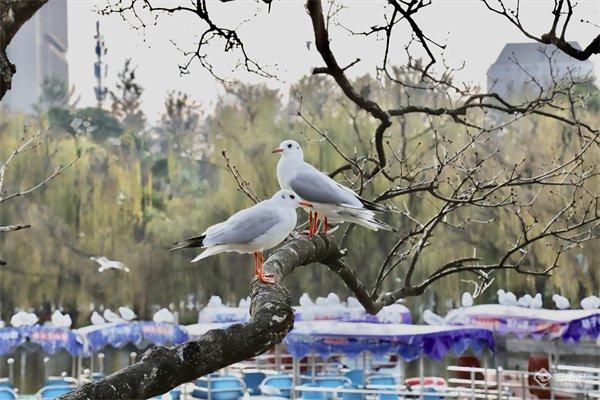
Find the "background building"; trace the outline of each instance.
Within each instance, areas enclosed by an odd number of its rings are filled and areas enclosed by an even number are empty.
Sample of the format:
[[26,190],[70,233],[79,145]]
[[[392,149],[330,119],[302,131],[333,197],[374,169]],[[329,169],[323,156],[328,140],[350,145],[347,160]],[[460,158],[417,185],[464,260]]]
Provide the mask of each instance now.
[[[552,85],[553,79],[557,81],[562,80],[570,75],[577,79],[594,78],[594,64],[588,60],[579,61],[558,50],[554,45],[545,45],[535,42],[529,43],[507,43],[495,62],[489,68],[487,72],[487,91],[497,93],[506,99],[519,100],[531,99],[539,94],[539,87],[534,80],[545,89]],[[572,46],[580,49],[579,43],[571,42]]]
[[54,77],[68,84],[69,80],[68,71],[68,65],[66,57],[68,47],[67,0],[54,0],[49,2],[38,11],[18,32],[8,48],[8,55],[11,62],[17,66],[17,73],[13,76],[12,89],[7,92],[7,98],[2,102],[12,109],[27,112],[32,111],[32,104],[38,101],[42,84],[47,77]]

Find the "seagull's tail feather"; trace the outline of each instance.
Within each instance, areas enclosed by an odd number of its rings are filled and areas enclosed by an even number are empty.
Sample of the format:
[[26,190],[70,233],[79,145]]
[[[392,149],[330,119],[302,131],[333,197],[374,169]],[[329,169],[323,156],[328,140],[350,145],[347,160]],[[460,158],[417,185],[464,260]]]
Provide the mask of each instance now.
[[191,261],[192,263],[197,262],[212,255],[223,252],[223,251],[227,251],[227,249],[225,245],[217,245],[209,248],[200,254]]
[[357,224],[364,227],[374,231],[382,230],[391,231],[395,231],[395,229],[389,225],[385,223],[374,218],[374,213],[368,210],[364,210],[346,209],[348,210],[339,211],[338,214],[341,220]]
[[372,211],[381,212],[388,212],[392,211],[391,208],[386,206],[382,204],[376,203],[358,196],[357,197],[359,200],[363,205],[365,209]]
[[202,235],[200,236],[194,237],[177,242],[170,246],[168,249],[170,251],[186,248],[193,248],[202,247],[206,235]]

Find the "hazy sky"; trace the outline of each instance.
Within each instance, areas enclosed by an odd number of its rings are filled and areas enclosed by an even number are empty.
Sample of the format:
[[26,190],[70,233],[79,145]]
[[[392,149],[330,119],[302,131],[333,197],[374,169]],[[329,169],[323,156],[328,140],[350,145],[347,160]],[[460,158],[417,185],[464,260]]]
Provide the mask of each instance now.
[[[141,30],[132,29],[133,20],[125,21],[118,15],[101,16],[95,10],[106,5],[107,0],[69,0],[69,59],[71,84],[75,85],[83,106],[95,104],[93,74],[95,21],[99,20],[109,50],[106,59],[109,65],[109,88],[126,58],[131,57],[138,68],[138,77],[145,90],[143,96],[143,107],[151,120],[156,119],[162,110],[165,94],[170,90],[183,90],[207,107],[214,103],[223,88],[195,61],[190,75],[180,76],[177,64],[187,60],[173,44],[172,39],[183,49],[192,49],[196,38],[204,26],[196,18],[181,16],[162,16],[157,25]],[[305,42],[313,40],[310,20],[303,7],[305,1],[291,0],[275,0],[269,15],[261,1],[246,0],[224,3],[214,0],[209,0],[209,11],[213,13],[215,21],[229,27],[239,27],[238,31],[245,43],[248,52],[279,77],[282,82],[260,78],[240,72],[233,75],[236,79],[252,82],[264,82],[287,91],[287,86],[309,72],[311,67],[323,65],[313,45],[309,52]],[[479,0],[433,0],[433,4],[419,12],[417,20],[424,31],[430,38],[447,45],[444,55],[447,65],[458,66],[466,62],[464,69],[456,73],[458,80],[485,85],[485,71],[494,61],[505,43],[527,41],[519,31],[500,16],[490,13]],[[331,29],[332,47],[341,65],[345,65],[358,57],[363,60],[348,72],[353,76],[375,71],[375,65],[381,62],[383,42],[374,37],[352,36],[342,26],[334,25]],[[370,26],[383,23],[382,0],[346,0],[347,9],[339,13],[336,20],[345,27],[356,31],[367,30]],[[580,0],[567,38],[586,46],[599,30],[596,26],[578,22],[583,18],[600,25],[600,0]],[[552,2],[548,0],[521,1],[522,19],[531,32],[539,34],[548,30]],[[410,38],[409,28],[401,24],[394,34],[394,58],[399,62],[403,60],[404,47]],[[228,75],[238,59],[214,47],[210,61]],[[596,76],[600,74],[600,56],[595,56],[591,59],[596,65]],[[174,4],[176,0],[168,0],[169,4]]]

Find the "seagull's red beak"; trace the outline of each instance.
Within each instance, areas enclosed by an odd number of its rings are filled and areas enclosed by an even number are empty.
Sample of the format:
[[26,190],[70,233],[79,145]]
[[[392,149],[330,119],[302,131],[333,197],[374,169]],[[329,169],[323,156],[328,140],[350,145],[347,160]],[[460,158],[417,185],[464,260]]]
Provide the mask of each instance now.
[[276,148],[272,150],[272,153],[281,153],[285,150],[281,148]]
[[304,200],[298,202],[301,206],[308,207],[312,208],[313,206],[312,204],[306,201],[302,201]]

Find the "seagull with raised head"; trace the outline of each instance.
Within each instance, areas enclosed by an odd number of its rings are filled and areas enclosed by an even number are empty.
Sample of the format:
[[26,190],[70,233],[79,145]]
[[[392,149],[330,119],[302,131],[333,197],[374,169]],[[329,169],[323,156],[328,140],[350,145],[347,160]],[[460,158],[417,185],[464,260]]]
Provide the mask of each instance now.
[[97,257],[90,257],[90,261],[91,260],[99,264],[100,266],[97,271],[102,272],[111,269],[115,269],[120,270],[126,272],[130,272],[130,269],[122,263],[118,261],[109,260],[109,259],[103,256]]
[[51,317],[51,321],[53,326],[59,328],[69,328],[72,324],[72,320],[69,314],[62,314],[60,310],[56,309],[53,313]]
[[540,293],[536,293],[536,294],[531,301],[529,307],[532,309],[539,309],[543,308],[543,303],[542,296]]
[[96,311],[94,311],[91,316],[91,318],[90,318],[93,325],[98,325],[105,324],[106,322],[106,320]]
[[554,301],[556,308],[562,310],[570,308],[570,304],[569,300],[565,297],[561,295],[557,294],[552,295],[552,300]]
[[185,248],[202,248],[207,249],[191,261],[196,262],[209,256],[223,252],[252,253],[254,258],[254,273],[263,283],[275,283],[274,278],[263,271],[263,251],[273,248],[285,240],[294,229],[297,221],[296,208],[300,206],[311,207],[310,203],[301,199],[293,192],[289,190],[280,190],[269,199],[261,202],[251,207],[238,212],[225,221],[210,227],[199,236],[184,240],[173,244],[169,250],[173,250]]
[[506,292],[502,289],[499,289],[497,293],[498,297],[498,303],[502,305],[509,306],[515,306],[518,304],[517,299],[514,293],[510,292]]
[[10,323],[13,327],[34,326],[38,321],[38,317],[34,313],[30,313],[23,311],[19,311],[11,317]]
[[325,174],[303,160],[303,152],[299,144],[293,140],[286,140],[273,150],[274,153],[280,153],[281,157],[277,165],[277,177],[281,188],[293,191],[304,200],[310,202],[313,206],[309,211],[309,235],[311,236],[317,233],[319,219],[323,218],[323,231],[326,235],[330,223],[334,224],[345,222],[354,223],[375,231],[380,229],[387,230],[394,230],[390,226],[375,219],[375,212],[385,212],[390,210],[381,205],[362,198],[350,189],[340,184]]

